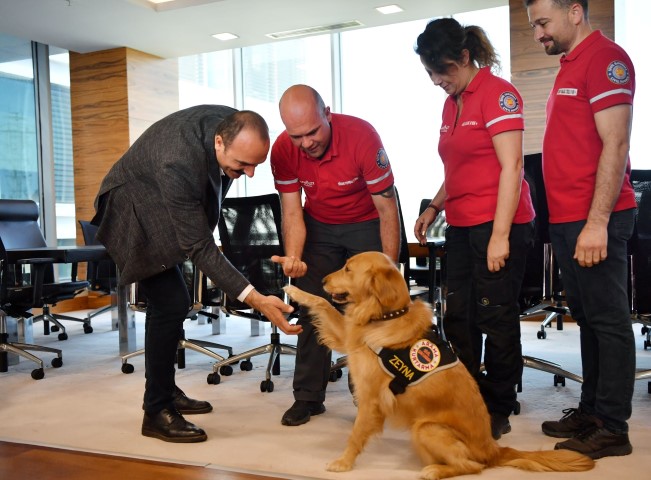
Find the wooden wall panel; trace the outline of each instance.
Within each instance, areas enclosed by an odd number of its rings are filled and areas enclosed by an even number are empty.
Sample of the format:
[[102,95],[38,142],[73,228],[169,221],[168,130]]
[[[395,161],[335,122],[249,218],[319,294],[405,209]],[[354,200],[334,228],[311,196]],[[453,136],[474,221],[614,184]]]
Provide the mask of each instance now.
[[[156,121],[178,109],[178,75],[176,59],[164,59],[127,48],[117,48],[85,54],[70,53],[72,127],[76,214],[77,219],[90,219],[94,214],[94,200],[102,180],[111,167],[147,127]],[[83,243],[81,232],[77,225],[77,243]]]
[[[510,10],[510,36],[512,81],[523,97],[525,105],[525,123],[524,150],[525,154],[541,152],[545,121],[545,107],[547,98],[551,89],[559,67],[560,56],[550,56],[546,55],[542,46],[534,40],[523,0],[509,0]],[[590,0],[589,5],[589,18],[593,29],[599,29],[610,38],[614,38],[614,0]]]
[[[84,54],[70,53],[71,105],[73,156],[75,188],[76,219],[91,219],[94,214],[93,202],[102,178],[111,166],[129,146],[129,129],[127,75],[125,48],[118,48],[109,50]],[[77,243],[84,243],[78,226]]]

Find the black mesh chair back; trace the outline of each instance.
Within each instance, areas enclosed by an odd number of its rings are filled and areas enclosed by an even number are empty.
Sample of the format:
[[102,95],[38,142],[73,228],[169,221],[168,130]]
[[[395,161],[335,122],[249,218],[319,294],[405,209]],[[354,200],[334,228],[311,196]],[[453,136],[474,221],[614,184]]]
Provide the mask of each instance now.
[[[271,261],[270,257],[274,255],[284,255],[281,225],[281,206],[278,194],[268,194],[255,196],[224,199],[218,228],[223,254],[248,280],[262,295],[273,295],[287,301],[286,295],[282,289],[288,280],[285,276],[281,266]],[[220,374],[227,376],[232,373],[231,365],[240,362],[240,370],[247,371],[252,369],[251,357],[269,354],[265,377],[260,386],[261,392],[273,392],[274,386],[271,376],[280,374],[280,354],[296,355],[296,346],[280,343],[280,335],[276,326],[272,324],[272,330],[269,343],[235,355],[213,365],[213,373],[209,374],[207,380],[211,384],[218,384],[221,380]],[[269,321],[261,313],[251,309],[248,305],[223,295],[220,308],[227,314],[263,321]],[[295,305],[295,316],[298,311]]]
[[[270,260],[271,255],[284,255],[281,228],[281,208],[278,194],[234,198],[226,198],[223,203],[218,228],[223,253],[228,259],[262,295],[274,295],[284,299],[283,287],[287,281],[280,266]],[[227,299],[231,308],[246,309],[250,308],[234,299]]]

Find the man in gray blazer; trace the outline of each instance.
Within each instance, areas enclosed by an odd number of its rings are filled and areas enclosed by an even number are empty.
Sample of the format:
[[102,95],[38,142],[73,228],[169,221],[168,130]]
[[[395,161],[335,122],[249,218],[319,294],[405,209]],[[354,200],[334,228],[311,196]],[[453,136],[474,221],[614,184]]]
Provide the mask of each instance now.
[[213,231],[218,222],[222,201],[232,181],[243,174],[253,178],[255,168],[266,160],[270,144],[268,127],[262,116],[250,111],[239,111],[225,106],[203,105],[181,110],[160,120],[147,129],[111,169],[103,180],[95,202],[96,214],[92,222],[98,226],[97,239],[104,245],[121,272],[120,281],[122,285],[139,282],[139,288],[147,298],[145,333],[145,381],[143,435],[171,442],[187,443],[204,441],[208,437],[202,429],[184,419],[183,414],[207,413],[213,409],[209,402],[190,399],[175,385],[174,364],[177,347],[191,302],[180,265],[188,259],[230,297],[239,299],[262,313],[287,334],[298,334],[302,327],[289,324],[283,314],[293,309],[276,297],[259,294],[221,253],[214,240]]

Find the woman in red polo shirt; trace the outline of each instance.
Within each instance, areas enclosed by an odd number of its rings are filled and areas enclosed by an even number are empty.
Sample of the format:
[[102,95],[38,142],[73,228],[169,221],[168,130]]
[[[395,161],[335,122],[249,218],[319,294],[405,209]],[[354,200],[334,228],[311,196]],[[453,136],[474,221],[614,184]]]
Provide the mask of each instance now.
[[[516,403],[515,387],[521,380],[523,364],[521,351],[518,298],[524,274],[527,253],[533,242],[533,220],[535,216],[528,187],[523,175],[523,154],[522,150],[524,123],[521,96],[514,86],[493,74],[490,68],[498,66],[497,55],[483,30],[476,26],[462,26],[451,17],[431,21],[417,40],[416,51],[434,85],[441,87],[448,95],[444,105],[438,152],[444,164],[445,180],[426,210],[417,220],[413,231],[420,242],[424,243],[427,228],[444,208],[448,225],[446,232],[447,272],[447,306],[443,322],[443,331],[472,375],[476,378],[490,414],[492,433],[496,439],[511,429],[508,418]],[[483,349],[485,373],[480,373]]]

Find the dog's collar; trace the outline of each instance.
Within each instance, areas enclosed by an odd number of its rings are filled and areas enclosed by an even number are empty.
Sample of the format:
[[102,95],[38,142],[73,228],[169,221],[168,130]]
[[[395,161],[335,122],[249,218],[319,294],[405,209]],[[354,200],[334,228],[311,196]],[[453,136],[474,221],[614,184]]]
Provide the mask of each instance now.
[[371,319],[371,321],[376,321],[391,320],[402,316],[406,314],[409,310],[409,306],[408,306],[403,307],[403,308],[385,313],[380,317]]

